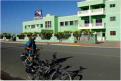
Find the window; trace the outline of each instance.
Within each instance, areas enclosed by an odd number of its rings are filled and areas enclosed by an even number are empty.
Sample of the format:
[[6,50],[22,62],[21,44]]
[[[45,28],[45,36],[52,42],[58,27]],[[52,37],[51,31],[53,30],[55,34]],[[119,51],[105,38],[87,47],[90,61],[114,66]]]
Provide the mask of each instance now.
[[37,24],[37,27],[39,27],[39,24]]
[[115,4],[110,4],[110,8],[115,7]]
[[96,26],[102,26],[102,19],[96,19]]
[[65,21],[65,26],[69,25],[68,24],[68,21]]
[[105,37],[105,33],[103,31],[102,36]]
[[112,17],[110,17],[110,21],[115,21],[116,19],[116,17],[114,16]]
[[89,24],[89,20],[85,20],[85,24]]
[[60,26],[64,26],[64,22],[60,22]]
[[27,26],[30,28],[30,25]]
[[25,29],[27,29],[27,26],[25,26]]
[[102,19],[96,19],[96,23],[102,23]]
[[89,25],[89,20],[85,20],[85,22],[84,22],[86,27],[90,26]]
[[31,28],[35,28],[35,25],[31,25]]
[[48,21],[45,22],[45,26],[47,29],[48,25]]
[[51,21],[45,21],[45,28],[50,28],[51,26]]
[[72,21],[70,21],[70,25],[73,25],[75,23]]
[[43,26],[43,24],[40,24],[41,29]]
[[110,31],[110,35],[112,36],[116,35],[116,31]]

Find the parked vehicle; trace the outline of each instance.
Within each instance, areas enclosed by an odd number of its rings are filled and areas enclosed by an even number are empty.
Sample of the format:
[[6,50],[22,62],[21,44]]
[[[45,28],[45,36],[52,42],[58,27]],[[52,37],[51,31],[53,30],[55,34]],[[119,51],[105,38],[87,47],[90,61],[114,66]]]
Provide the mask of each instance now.
[[28,60],[26,55],[24,52],[21,56],[21,59],[23,62],[25,66],[25,70],[29,79],[36,80],[76,80],[74,79],[79,80],[81,80],[83,77],[82,71],[87,68],[83,68],[81,65],[80,68],[77,70],[73,70],[71,71],[68,69],[72,67],[70,66],[63,66],[63,62],[64,62],[70,58],[71,58],[73,57],[58,58],[57,57],[56,53],[54,53],[52,57],[53,57],[52,59],[48,60],[44,59],[46,60],[42,60],[39,58],[39,54],[37,51],[37,55],[36,53],[32,62],[28,62],[30,61]]

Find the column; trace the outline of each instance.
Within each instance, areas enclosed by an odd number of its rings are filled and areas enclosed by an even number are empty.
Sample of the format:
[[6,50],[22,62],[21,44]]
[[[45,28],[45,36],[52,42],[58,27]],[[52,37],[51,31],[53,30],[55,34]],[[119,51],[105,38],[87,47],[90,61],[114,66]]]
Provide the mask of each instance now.
[[92,23],[91,20],[91,6],[89,4],[89,26],[91,32]]

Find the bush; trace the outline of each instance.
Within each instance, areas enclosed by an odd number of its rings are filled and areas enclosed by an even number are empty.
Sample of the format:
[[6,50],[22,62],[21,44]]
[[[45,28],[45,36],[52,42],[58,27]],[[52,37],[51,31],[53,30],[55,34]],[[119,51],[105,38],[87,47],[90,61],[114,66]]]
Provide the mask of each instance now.
[[48,40],[52,37],[52,33],[43,33],[42,35],[42,39],[47,39]]
[[83,33],[85,35],[91,35],[95,32],[89,29],[84,29],[80,31],[82,32],[80,33]]
[[23,35],[31,36],[32,35],[37,36],[39,34],[40,37],[41,33],[42,32],[32,32],[34,33],[30,32],[25,32],[20,34]]
[[48,40],[52,37],[53,31],[54,30],[43,30],[42,29],[41,34],[42,39],[47,39]]
[[25,35],[29,36],[33,34],[32,32],[24,32],[19,35],[20,37],[20,38],[24,35],[25,37]]
[[24,39],[25,35],[23,34],[21,34],[16,36],[20,39]]
[[11,33],[1,33],[0,36],[0,38],[6,37],[6,39],[11,39],[12,35]]
[[77,38],[81,36],[81,31],[76,31],[74,32],[73,33],[74,37],[76,37],[76,39],[79,39]]
[[1,33],[0,35],[0,39],[3,39],[3,35]]
[[58,38],[56,39],[60,39],[59,40],[64,38],[64,33],[63,32],[59,32],[54,35]]
[[71,35],[72,32],[70,31],[64,31],[64,39],[68,39]]
[[7,35],[6,38],[7,39],[11,39],[12,36],[11,35]]
[[72,32],[68,31],[63,31],[65,32],[59,32],[54,35],[60,40],[61,39],[68,39],[71,35]]

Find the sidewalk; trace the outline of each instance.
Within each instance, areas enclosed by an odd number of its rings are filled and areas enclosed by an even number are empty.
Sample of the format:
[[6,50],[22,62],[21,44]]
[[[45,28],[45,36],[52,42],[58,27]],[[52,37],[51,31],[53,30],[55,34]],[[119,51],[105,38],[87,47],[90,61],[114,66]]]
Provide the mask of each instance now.
[[[51,42],[52,43],[48,42],[36,42],[36,44],[43,45],[54,45],[67,46],[74,46],[87,47],[93,47],[106,48],[120,48],[120,43],[118,40],[117,42],[111,41],[107,41],[103,43],[93,44],[87,44],[73,43],[63,43],[59,42],[61,43],[57,43]],[[2,41],[0,42],[7,43],[19,43],[23,44],[26,42],[20,42],[6,41]]]
[[121,46],[120,41],[106,41],[103,43],[96,44],[96,46],[107,47],[109,47],[120,48],[120,44]]

